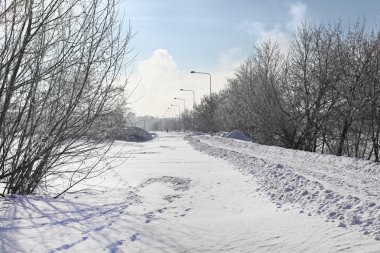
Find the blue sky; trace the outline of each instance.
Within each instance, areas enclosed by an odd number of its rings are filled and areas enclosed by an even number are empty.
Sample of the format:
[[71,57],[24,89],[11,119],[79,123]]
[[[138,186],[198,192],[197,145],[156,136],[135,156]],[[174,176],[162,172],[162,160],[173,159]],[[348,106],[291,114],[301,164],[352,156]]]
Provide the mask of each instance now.
[[193,70],[212,73],[212,90],[216,92],[224,87],[226,78],[233,76],[233,71],[252,51],[253,46],[263,40],[270,39],[278,41],[285,51],[292,35],[299,24],[305,20],[316,23],[333,23],[340,19],[346,27],[353,23],[359,18],[365,18],[367,27],[372,28],[379,28],[380,14],[380,0],[322,0],[318,1],[242,0],[190,0],[186,1],[174,0],[121,0],[121,11],[125,14],[125,19],[129,19],[133,30],[136,34],[132,40],[133,53],[138,55],[130,69],[134,71],[130,80],[130,89],[139,82],[141,82],[130,100],[132,109],[139,115],[148,115],[161,116],[168,106],[175,103],[172,97],[181,97],[186,99],[188,109],[192,102],[191,93],[179,92],[179,88],[195,90],[197,103],[203,95],[207,95],[209,89],[208,76],[200,75],[192,75],[188,72]]

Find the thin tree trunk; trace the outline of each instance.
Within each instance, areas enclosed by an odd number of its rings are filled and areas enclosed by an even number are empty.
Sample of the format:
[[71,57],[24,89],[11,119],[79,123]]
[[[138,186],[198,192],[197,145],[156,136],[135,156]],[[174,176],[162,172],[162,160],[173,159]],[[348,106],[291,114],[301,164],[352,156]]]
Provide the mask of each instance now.
[[342,156],[343,154],[343,150],[344,144],[347,138],[347,134],[349,129],[349,123],[345,118],[344,123],[344,125],[342,131],[340,135],[340,139],[339,144],[336,155],[338,156]]

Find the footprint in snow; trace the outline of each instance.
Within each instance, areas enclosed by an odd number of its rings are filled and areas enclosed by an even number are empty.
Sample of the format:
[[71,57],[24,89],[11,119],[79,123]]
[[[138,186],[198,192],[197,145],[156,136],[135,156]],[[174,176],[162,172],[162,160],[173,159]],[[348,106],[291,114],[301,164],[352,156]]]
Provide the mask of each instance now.
[[103,230],[105,227],[106,226],[101,226],[94,229],[95,232]]
[[138,237],[139,233],[135,233],[130,236],[130,241],[135,241],[139,239]]
[[83,236],[81,239],[72,243],[65,244],[61,246],[54,249],[52,249],[47,252],[52,253],[59,251],[68,249],[79,243],[84,241],[88,239],[88,236]]
[[106,249],[109,249],[111,253],[116,253],[123,252],[119,250],[119,246],[123,245],[124,241],[125,240],[119,240],[115,242],[110,244],[111,245],[106,246],[105,250]]
[[175,194],[177,195],[168,195],[163,198],[165,200],[169,202],[170,203],[174,201],[174,199],[177,199],[181,197],[181,195],[179,194]]
[[163,208],[155,210],[159,213],[163,213],[165,209],[166,211],[167,207],[165,207]]
[[150,212],[144,214],[145,218],[146,218],[145,223],[150,223],[154,216],[154,214],[151,210]]

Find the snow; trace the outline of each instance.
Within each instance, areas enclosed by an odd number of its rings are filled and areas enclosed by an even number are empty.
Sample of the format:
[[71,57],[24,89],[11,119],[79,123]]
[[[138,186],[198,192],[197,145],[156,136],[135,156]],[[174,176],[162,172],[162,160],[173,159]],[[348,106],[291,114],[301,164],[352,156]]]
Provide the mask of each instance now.
[[225,134],[223,137],[228,138],[230,138],[238,140],[246,141],[251,142],[252,140],[239,130],[236,129],[232,131]]
[[326,218],[330,222],[338,222],[341,227],[351,226],[365,234],[371,234],[375,239],[380,240],[380,164],[369,161],[314,153],[260,145],[253,143],[244,143],[217,137],[201,136],[191,140],[196,149],[201,150],[211,155],[228,160],[244,173],[254,175],[261,187],[270,197],[274,201],[280,204],[289,203],[297,204],[302,208]]
[[153,138],[152,134],[151,134],[143,129],[138,127],[130,127],[126,129],[121,139],[122,140],[133,142],[143,142],[152,140]]
[[[345,220],[326,219],[326,212],[317,213],[313,204],[303,204],[303,196],[311,196],[315,187],[325,187],[313,202],[321,201],[329,188],[322,186],[326,180],[332,185],[339,181],[337,173],[333,175],[335,180],[325,179],[319,174],[309,176],[318,180],[308,185],[297,185],[304,176],[294,177],[289,174],[307,173],[306,165],[332,159],[321,157],[313,161],[305,154],[298,153],[298,161],[303,170],[294,168],[296,164],[286,164],[287,155],[297,151],[284,151],[251,143],[210,136],[193,136],[184,141],[182,134],[160,133],[158,137],[152,141],[141,143],[116,142],[111,151],[119,154],[113,169],[90,183],[95,187],[88,191],[87,185],[82,186],[86,191],[67,194],[62,198],[54,199],[44,196],[14,196],[0,200],[0,252],[230,252],[380,252],[380,242],[374,239],[378,215],[379,195],[370,196],[377,193],[379,187],[371,181],[377,180],[378,172],[376,165],[368,164],[360,176],[366,179],[372,191],[360,185],[360,179],[350,181],[342,178],[353,187],[339,185],[330,192],[335,200],[335,194],[347,196],[345,191],[352,189],[351,195],[360,199],[360,203],[374,202],[372,208],[378,212],[373,214],[363,207],[352,220],[356,225],[351,225]],[[373,225],[367,227],[368,235],[359,230],[369,217],[373,217]],[[362,162],[340,158],[342,167]],[[282,173],[284,183],[276,186],[275,171]],[[355,200],[350,201],[347,197],[347,204],[356,204]],[[269,151],[281,152],[277,157]],[[311,187],[305,195],[303,187]],[[322,168],[329,170],[328,163]],[[341,210],[344,217],[349,214]],[[350,211],[359,205],[352,205]],[[269,155],[265,159],[259,156]],[[354,189],[359,189],[357,196]]]

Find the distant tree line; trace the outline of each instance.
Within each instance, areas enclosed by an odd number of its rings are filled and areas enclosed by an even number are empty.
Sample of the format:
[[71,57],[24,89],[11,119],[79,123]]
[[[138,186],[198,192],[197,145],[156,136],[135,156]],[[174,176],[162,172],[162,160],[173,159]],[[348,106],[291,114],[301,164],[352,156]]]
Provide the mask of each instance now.
[[[56,179],[68,180],[66,190],[91,175],[101,172],[93,166],[104,155],[92,151],[102,151],[99,145],[105,139],[112,140],[116,130],[126,124],[124,114],[125,101],[122,96],[125,84],[119,77],[127,64],[128,44],[131,37],[130,28],[124,29],[119,18],[115,0],[16,0],[0,2],[0,194],[29,194],[48,185]],[[96,161],[90,164],[88,160]]]
[[256,46],[251,56],[236,70],[233,78],[229,79],[225,88],[218,94],[204,97],[199,105],[195,106],[193,112],[196,129],[205,132],[227,131],[237,128],[243,131],[257,143],[280,146],[287,148],[369,159],[379,160],[380,110],[380,33],[376,31],[366,32],[363,22],[358,22],[344,32],[341,24],[327,25],[304,24],[300,26],[292,41],[288,52],[284,55],[276,42],[267,41]]

